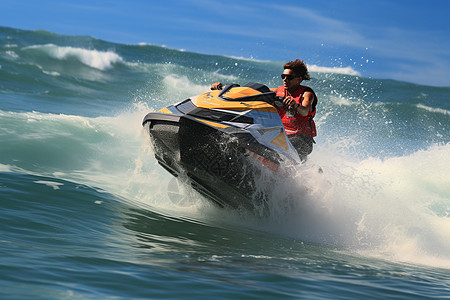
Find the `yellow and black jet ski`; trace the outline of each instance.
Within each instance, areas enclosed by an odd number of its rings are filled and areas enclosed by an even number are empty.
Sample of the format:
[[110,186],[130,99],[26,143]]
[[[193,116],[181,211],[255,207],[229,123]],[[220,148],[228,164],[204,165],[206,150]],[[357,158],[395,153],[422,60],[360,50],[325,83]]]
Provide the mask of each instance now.
[[282,164],[300,164],[300,158],[288,139],[280,118],[274,105],[281,104],[275,93],[262,84],[249,83],[242,87],[236,84],[224,86],[223,90],[216,90],[203,93],[146,115],[142,124],[148,130],[154,149],[155,157],[160,165],[176,177],[183,176],[196,190],[222,207],[243,208],[252,208],[256,200],[253,183],[256,174],[264,169],[274,173],[280,172]]

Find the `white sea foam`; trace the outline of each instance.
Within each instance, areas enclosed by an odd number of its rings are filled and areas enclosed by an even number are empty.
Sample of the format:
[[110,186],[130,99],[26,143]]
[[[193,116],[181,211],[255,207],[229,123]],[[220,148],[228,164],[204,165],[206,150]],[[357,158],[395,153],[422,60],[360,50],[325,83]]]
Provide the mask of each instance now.
[[119,63],[124,63],[124,59],[113,51],[102,51],[79,48],[58,46],[53,44],[48,44],[44,45],[38,45],[30,46],[23,49],[38,49],[46,53],[50,56],[54,58],[62,60],[70,58],[74,58],[86,65],[93,68],[104,71],[112,68],[114,64]]
[[339,94],[335,95],[330,95],[329,98],[334,104],[339,105],[349,106],[354,104],[347,98]]
[[[287,195],[294,195],[298,201],[290,204],[289,209],[275,217],[275,225],[271,224],[272,229],[277,228],[277,232],[286,233],[302,240],[328,244],[334,244],[368,256],[396,261],[450,268],[450,143],[419,151],[411,155],[383,160],[376,158],[370,158],[363,161],[355,161],[332,154],[334,150],[326,149],[318,149],[312,154],[309,162],[298,171],[297,187],[288,188],[283,192]],[[323,169],[323,173],[318,172],[313,162],[319,163]],[[277,200],[282,208],[286,197]]]
[[253,57],[245,58],[247,57],[237,56],[228,56],[231,58],[238,60],[246,61],[259,62],[270,62],[267,60],[262,60],[256,59]]
[[331,73],[349,75],[357,76],[361,76],[359,72],[355,70],[351,67],[350,66],[346,67],[325,67],[314,65],[308,65],[308,67],[309,71],[313,72],[324,73]]
[[62,75],[58,72],[54,71],[46,71],[42,66],[38,65],[36,65],[43,73],[47,75],[56,77]]
[[60,76],[60,73],[55,71],[48,71],[42,70],[43,73],[47,75],[56,77]]
[[421,109],[423,109],[430,112],[436,113],[440,113],[446,115],[450,115],[450,111],[445,109],[439,108],[435,108],[429,107],[425,105],[421,104],[417,104],[416,106]]
[[51,187],[55,190],[59,190],[60,188],[59,186],[65,185],[62,183],[50,181],[34,181],[34,183],[41,184],[43,184],[47,186]]
[[[311,156],[307,163],[297,169],[297,174],[290,180],[283,180],[277,184],[270,200],[270,216],[259,218],[249,215],[237,215],[231,211],[219,210],[215,211],[215,218],[237,224],[292,237],[298,240],[328,245],[347,251],[369,257],[398,262],[426,265],[450,269],[450,143],[419,151],[411,155],[383,160],[376,158],[357,161],[333,153],[333,149],[317,149]],[[319,164],[323,171],[319,172]]]
[[162,83],[166,86],[166,90],[170,91],[171,99],[180,99],[175,101],[176,102],[184,98],[200,94],[204,92],[209,90],[210,86],[208,85],[201,85],[191,82],[187,76],[178,75],[174,74],[169,75],[165,76]]
[[0,172],[11,172],[11,167],[8,165],[0,164]]
[[218,69],[212,73],[212,77],[217,79],[219,81],[234,82],[238,81],[239,78],[237,76],[233,75],[228,75],[220,74]]
[[8,56],[14,59],[17,59],[19,57],[17,53],[15,51],[11,51],[9,50],[5,52]]

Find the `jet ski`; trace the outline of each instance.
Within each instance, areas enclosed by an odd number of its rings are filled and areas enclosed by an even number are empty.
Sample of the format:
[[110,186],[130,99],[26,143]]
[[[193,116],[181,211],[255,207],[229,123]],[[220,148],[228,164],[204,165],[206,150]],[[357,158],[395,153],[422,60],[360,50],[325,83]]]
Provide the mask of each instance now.
[[280,176],[284,173],[284,166],[302,163],[298,154],[289,141],[275,106],[282,104],[274,92],[264,85],[256,83],[249,83],[243,86],[235,84],[224,86],[223,90],[212,90],[184,100],[178,103],[147,114],[142,123],[149,133],[155,156],[160,165],[176,177],[185,178],[192,187],[206,197],[222,207],[241,208],[251,209],[267,200],[265,195],[259,191],[256,183],[257,177],[264,173]]

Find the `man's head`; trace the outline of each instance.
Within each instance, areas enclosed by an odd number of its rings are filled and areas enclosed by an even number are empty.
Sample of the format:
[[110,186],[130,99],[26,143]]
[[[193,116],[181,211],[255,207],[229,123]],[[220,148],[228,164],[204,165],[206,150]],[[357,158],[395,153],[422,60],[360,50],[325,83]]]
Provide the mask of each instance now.
[[300,84],[304,80],[309,80],[310,78],[308,73],[307,68],[304,62],[298,59],[297,60],[284,64],[284,69],[281,77],[283,81],[283,85],[289,92],[293,92]]
[[295,60],[290,62],[285,63],[283,67],[285,70],[288,69],[292,70],[294,74],[298,77],[301,76],[302,78],[302,80],[310,80],[310,76],[306,65],[302,60],[298,59]]

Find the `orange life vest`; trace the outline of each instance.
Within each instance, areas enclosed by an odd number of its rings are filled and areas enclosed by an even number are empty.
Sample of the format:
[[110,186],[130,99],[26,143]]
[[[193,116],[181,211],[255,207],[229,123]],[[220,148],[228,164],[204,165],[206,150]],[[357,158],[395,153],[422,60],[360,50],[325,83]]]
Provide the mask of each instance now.
[[[286,110],[282,107],[277,107],[277,110],[280,116],[285,129],[287,135],[298,134],[308,135],[314,138],[317,134],[316,131],[316,127],[313,119],[315,115],[316,111],[317,97],[312,89],[307,89],[313,93],[314,97],[312,105],[312,111],[308,113],[308,116],[303,116],[296,114],[291,117],[286,114]],[[300,106],[302,98],[305,91],[308,87],[304,86],[299,86],[291,95]],[[280,86],[277,90],[276,95],[280,97],[286,97],[288,93],[284,86]]]

